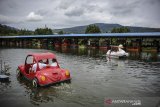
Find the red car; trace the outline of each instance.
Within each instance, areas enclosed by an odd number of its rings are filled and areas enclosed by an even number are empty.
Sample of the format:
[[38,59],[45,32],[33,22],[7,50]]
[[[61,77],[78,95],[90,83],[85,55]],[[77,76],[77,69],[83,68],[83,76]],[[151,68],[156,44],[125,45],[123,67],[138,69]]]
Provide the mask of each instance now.
[[[34,53],[32,54],[28,54],[25,60],[25,64],[18,66],[17,73],[17,75],[18,77],[23,76],[29,80],[33,81],[32,82],[33,87],[44,86],[52,84],[57,83],[64,81],[70,81],[70,72],[68,70],[62,69],[60,67],[56,59],[56,56],[52,53]],[[52,65],[51,63],[52,61]]]

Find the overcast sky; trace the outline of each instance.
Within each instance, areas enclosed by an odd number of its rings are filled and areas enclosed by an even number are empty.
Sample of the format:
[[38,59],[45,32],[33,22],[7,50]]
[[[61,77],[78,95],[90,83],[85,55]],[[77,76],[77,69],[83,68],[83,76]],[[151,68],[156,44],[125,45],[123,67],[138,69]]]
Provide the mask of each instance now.
[[53,29],[71,27],[90,24],[95,23],[115,23],[124,25],[129,26],[138,26],[151,27],[160,28],[160,0],[0,0],[0,23],[18,28],[33,30],[37,28],[38,27],[42,27],[46,26]]

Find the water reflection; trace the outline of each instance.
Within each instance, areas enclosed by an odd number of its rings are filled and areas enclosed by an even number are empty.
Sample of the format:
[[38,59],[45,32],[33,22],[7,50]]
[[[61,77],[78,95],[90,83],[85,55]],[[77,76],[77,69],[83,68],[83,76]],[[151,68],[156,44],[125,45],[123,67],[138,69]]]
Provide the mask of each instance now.
[[[108,60],[105,55],[106,51],[94,49],[85,49],[81,48],[81,49],[76,48],[70,49],[63,49],[59,48],[55,49],[51,48],[49,49],[6,49],[0,50],[0,58],[10,63],[11,68],[10,72],[11,82],[7,83],[0,86],[7,86],[7,88],[0,88],[3,90],[0,90],[1,95],[0,102],[4,102],[7,107],[7,105],[20,106],[18,105],[27,106],[50,106],[48,107],[57,106],[67,106],[89,107],[93,106],[102,107],[104,103],[104,99],[107,97],[115,97],[119,96],[124,97],[131,97],[129,96],[138,97],[151,97],[160,96],[160,69],[159,65],[160,57],[159,53],[143,53],[131,52],[129,58],[124,60],[112,59]],[[25,79],[16,78],[16,70],[18,65],[23,64],[27,53],[34,52],[49,52],[47,51],[55,53],[59,62],[61,66],[70,70],[72,78],[72,83],[64,83],[53,86],[43,88],[43,87],[35,89],[36,88],[32,88],[31,83]],[[18,98],[19,102],[16,102]]]
[[141,53],[139,52],[129,52],[129,58],[134,60],[138,59],[137,60],[141,59]]
[[107,57],[106,56],[107,64],[110,65],[120,67],[125,67],[126,65],[127,63],[128,65],[128,59],[120,59],[122,60],[116,59],[111,59]]
[[11,81],[9,80],[5,81],[0,81],[0,93],[2,93],[11,88],[11,84],[10,86]]
[[156,52],[142,52],[141,57],[141,59],[149,62],[150,61],[158,61],[158,53]]
[[[107,50],[99,49],[95,49],[79,48],[53,48],[50,50],[56,50],[58,52],[69,54],[75,55],[79,55],[83,56],[81,55],[92,57],[101,57],[106,55]],[[156,52],[136,52],[132,51],[134,52],[129,52],[129,58],[127,59],[137,60],[141,60],[149,62],[155,61],[154,62],[160,61],[160,55],[159,55],[160,53]]]

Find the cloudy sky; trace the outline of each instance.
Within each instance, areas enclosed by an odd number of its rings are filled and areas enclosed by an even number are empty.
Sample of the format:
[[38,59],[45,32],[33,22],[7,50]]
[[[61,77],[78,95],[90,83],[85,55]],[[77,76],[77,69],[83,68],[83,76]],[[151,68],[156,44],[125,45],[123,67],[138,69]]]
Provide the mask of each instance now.
[[70,27],[90,24],[95,23],[116,23],[128,26],[138,26],[151,27],[160,28],[160,0],[0,0],[0,23],[18,28],[33,30],[37,28],[38,27],[42,27],[46,26],[53,29]]

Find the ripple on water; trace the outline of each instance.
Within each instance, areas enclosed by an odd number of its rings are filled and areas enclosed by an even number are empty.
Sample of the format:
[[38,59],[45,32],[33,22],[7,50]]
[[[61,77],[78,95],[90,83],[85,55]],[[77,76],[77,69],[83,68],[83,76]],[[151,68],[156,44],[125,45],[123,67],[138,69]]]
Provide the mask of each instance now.
[[[5,90],[0,84],[0,94],[3,94],[4,98],[8,99],[8,94],[13,98],[21,98],[20,104],[30,106],[30,104],[34,105],[47,106],[55,106],[59,105],[66,106],[80,106],[80,107],[84,106],[88,107],[89,106],[103,106],[104,102],[104,98],[110,96],[143,96],[141,97],[150,96],[160,96],[160,83],[159,85],[160,79],[160,69],[159,64],[145,62],[137,60],[116,60],[112,59],[109,61],[104,58],[92,57],[88,57],[88,55],[78,56],[69,54],[65,54],[54,51],[49,51],[55,53],[60,64],[62,68],[66,68],[70,70],[72,79],[70,84],[64,83],[57,85],[49,87],[34,89],[28,81],[16,79],[16,75],[15,71],[16,71],[18,65],[24,63],[25,57],[29,52],[45,52],[49,50],[25,49],[7,49],[0,52],[0,59],[8,61],[12,68],[11,73],[11,82]],[[16,106],[14,100],[8,100],[11,104]],[[18,94],[10,94],[12,93],[20,93]]]

